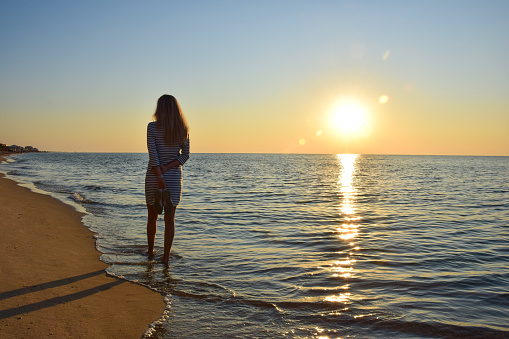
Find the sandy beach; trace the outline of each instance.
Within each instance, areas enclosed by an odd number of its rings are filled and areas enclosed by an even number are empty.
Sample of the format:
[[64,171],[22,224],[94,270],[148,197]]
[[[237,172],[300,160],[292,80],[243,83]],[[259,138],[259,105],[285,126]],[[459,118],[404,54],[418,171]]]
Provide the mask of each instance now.
[[81,222],[81,214],[71,207],[51,197],[33,192],[0,175],[0,247],[0,338],[40,338],[50,336],[57,338],[140,338],[151,323],[159,318],[165,306],[161,295],[142,286],[106,275],[105,269],[109,266],[99,260],[100,253],[96,250],[93,235]]

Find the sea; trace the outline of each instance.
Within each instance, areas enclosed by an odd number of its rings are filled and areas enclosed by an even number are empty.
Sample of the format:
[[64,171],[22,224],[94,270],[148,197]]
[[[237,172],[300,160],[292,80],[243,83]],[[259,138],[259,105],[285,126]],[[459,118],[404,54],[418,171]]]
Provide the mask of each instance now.
[[509,157],[455,156],[251,154],[193,154],[184,166],[183,193],[176,215],[176,233],[169,266],[162,265],[164,222],[159,216],[155,258],[146,257],[146,212],[144,182],[149,155],[128,153],[28,153],[9,157],[0,167],[8,177],[33,190],[51,195],[85,213],[82,223],[94,232],[101,260],[110,265],[107,274],[140,284],[161,293],[166,303],[165,312],[145,331],[144,338],[505,338],[509,338]]

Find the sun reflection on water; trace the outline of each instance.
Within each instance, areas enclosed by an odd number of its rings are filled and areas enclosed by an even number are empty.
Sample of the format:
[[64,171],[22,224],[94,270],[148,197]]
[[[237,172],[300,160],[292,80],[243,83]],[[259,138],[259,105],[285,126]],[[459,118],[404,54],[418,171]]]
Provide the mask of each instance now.
[[[341,227],[337,227],[338,238],[347,243],[350,248],[348,251],[339,252],[342,256],[331,265],[331,269],[332,277],[344,280],[349,279],[354,273],[354,267],[355,259],[352,258],[353,252],[359,250],[354,241],[358,234],[359,222],[362,218],[356,214],[355,204],[356,190],[353,184],[353,180],[356,168],[357,154],[340,154],[336,156],[341,170],[339,174],[338,187],[342,197],[339,208],[343,221]],[[347,303],[351,298],[351,293],[345,292],[338,295],[332,295],[325,297],[324,301],[340,303]],[[349,284],[341,286],[345,290],[349,290]]]
[[355,172],[355,164],[358,154],[339,154],[337,156],[339,161],[342,168],[338,184],[340,187],[340,191],[343,195],[343,199],[341,203],[341,211],[348,217],[354,217],[355,212],[353,207],[353,199],[355,194],[355,190],[352,183],[353,181],[353,176]]

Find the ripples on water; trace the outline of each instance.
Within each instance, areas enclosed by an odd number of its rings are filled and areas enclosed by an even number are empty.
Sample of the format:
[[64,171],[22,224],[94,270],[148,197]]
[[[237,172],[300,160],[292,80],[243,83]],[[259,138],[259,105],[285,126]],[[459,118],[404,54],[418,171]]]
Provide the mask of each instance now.
[[[145,285],[167,294],[168,312],[149,334],[156,338],[230,337],[415,338],[441,337],[458,338],[509,338],[509,297],[508,244],[509,198],[509,157],[470,157],[351,155],[194,154],[184,168],[184,190],[181,204],[177,210],[177,231],[169,269],[145,256],[145,235],[144,176],[147,158],[146,154],[109,154],[49,153],[21,155],[1,168],[17,180],[31,183],[65,201],[74,201],[86,209],[85,224],[97,233],[97,245],[104,261],[112,265],[107,272]],[[156,250],[162,253],[163,221],[160,217]]]

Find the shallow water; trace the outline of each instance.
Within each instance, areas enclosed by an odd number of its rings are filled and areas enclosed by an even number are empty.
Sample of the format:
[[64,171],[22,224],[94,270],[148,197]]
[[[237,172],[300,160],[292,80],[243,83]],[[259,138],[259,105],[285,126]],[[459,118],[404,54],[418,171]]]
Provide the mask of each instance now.
[[[146,257],[144,178],[148,156],[144,154],[37,153],[13,156],[14,161],[0,166],[13,179],[26,183],[86,210],[85,225],[97,233],[97,247],[103,254],[101,259],[111,265],[107,273],[143,284],[166,294],[167,312],[146,336],[157,338],[289,337],[294,338],[509,338],[509,226],[509,157],[397,156],[373,155],[196,154],[184,165],[184,188],[176,219],[176,236],[169,268]],[[160,217],[155,250],[161,255],[164,224]]]

